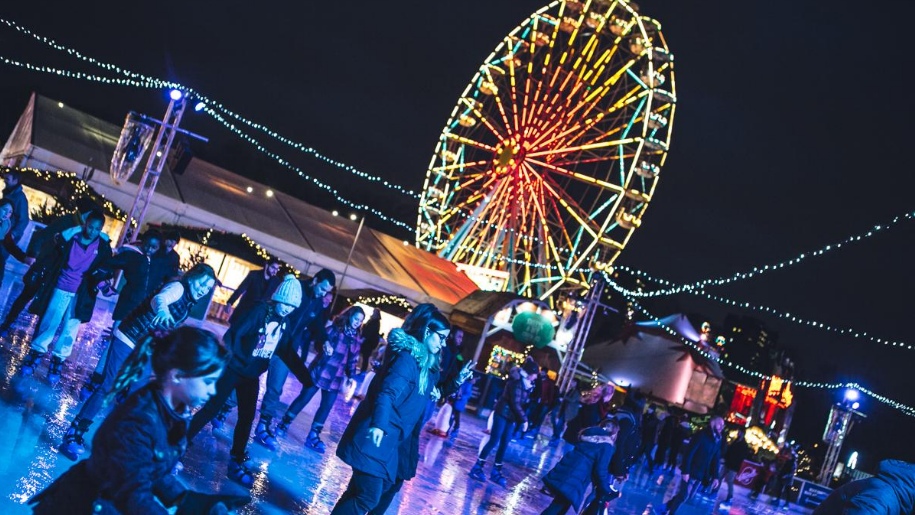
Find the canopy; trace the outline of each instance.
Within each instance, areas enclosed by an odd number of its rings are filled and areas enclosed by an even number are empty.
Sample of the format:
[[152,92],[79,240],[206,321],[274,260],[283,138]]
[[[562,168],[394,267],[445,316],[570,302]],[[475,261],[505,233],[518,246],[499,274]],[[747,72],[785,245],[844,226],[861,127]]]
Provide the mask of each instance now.
[[[448,313],[455,303],[479,288],[451,262],[368,227],[362,227],[356,240],[359,224],[316,207],[283,192],[266,195],[268,187],[195,157],[181,176],[167,171],[162,174],[145,219],[146,223],[212,228],[229,233],[245,234],[272,254],[298,268],[306,275],[314,275],[321,267],[335,271],[341,289],[371,288],[403,296],[412,303],[431,302]],[[4,164],[74,172],[83,176],[91,186],[123,209],[129,209],[136,194],[141,174],[138,170],[127,184],[114,185],[107,171],[121,128],[34,93],[5,145],[0,158]]]

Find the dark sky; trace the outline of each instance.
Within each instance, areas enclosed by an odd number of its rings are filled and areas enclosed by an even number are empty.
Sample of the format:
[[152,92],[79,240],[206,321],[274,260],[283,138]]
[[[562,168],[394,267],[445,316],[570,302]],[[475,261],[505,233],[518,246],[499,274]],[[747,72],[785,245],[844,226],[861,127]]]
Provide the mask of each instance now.
[[[912,60],[908,30],[915,2],[897,0],[856,8],[841,2],[697,2],[642,0],[642,12],[660,20],[676,62],[678,106],[671,148],[654,201],[619,262],[679,282],[724,275],[790,258],[915,209],[910,193],[915,182],[906,158],[912,144],[913,97],[907,69]],[[542,4],[531,0],[439,0],[416,2],[196,2],[175,12],[167,3],[140,3],[153,11],[102,0],[89,11],[80,3],[6,2],[0,14],[102,60],[194,87],[237,111],[334,158],[419,190],[432,150],[455,101],[478,66],[506,33]],[[861,243],[793,268],[714,290],[719,294],[898,340],[913,342],[909,296],[915,285],[909,264],[915,245],[915,221]],[[797,356],[801,380],[853,380],[887,396],[915,406],[909,375],[915,353],[805,328],[759,314]],[[166,105],[160,92],[91,84],[0,67],[0,134],[8,134],[33,90],[120,125],[128,109],[159,116]],[[201,156],[329,208],[341,207],[312,186],[291,178],[204,115],[188,114],[184,126],[211,137],[211,144],[196,149]],[[848,448],[861,449],[864,466],[891,455],[915,462],[915,420],[867,399],[861,408],[871,416],[853,431]],[[352,200],[364,201],[408,222],[415,220],[415,201],[369,188],[346,173],[275,146],[307,171],[337,186]],[[0,26],[0,55],[66,68],[96,71]],[[814,442],[822,428],[833,392],[800,391],[792,437]],[[729,309],[690,295],[673,299],[684,311],[705,313],[715,325]],[[411,235],[380,222],[372,224],[406,239]]]

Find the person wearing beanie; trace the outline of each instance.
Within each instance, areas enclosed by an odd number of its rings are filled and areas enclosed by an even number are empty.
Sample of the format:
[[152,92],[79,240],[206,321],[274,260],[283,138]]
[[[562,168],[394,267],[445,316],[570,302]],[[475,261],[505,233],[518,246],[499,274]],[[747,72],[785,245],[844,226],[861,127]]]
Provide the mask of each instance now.
[[497,445],[494,467],[490,475],[490,480],[504,487],[508,482],[502,473],[503,461],[510,439],[516,427],[520,427],[522,432],[527,430],[528,421],[524,407],[528,397],[528,392],[533,386],[533,380],[539,371],[539,367],[531,357],[527,357],[522,365],[514,367],[509,373],[509,377],[502,394],[493,411],[493,421],[489,439],[480,451],[477,462],[470,471],[470,476],[474,479],[482,481],[486,478],[484,470],[488,455]]
[[267,369],[273,355],[279,356],[306,389],[314,384],[306,367],[295,351],[291,331],[287,331],[287,316],[302,303],[302,288],[297,278],[289,273],[275,290],[268,301],[256,304],[237,318],[230,326],[223,338],[225,345],[231,352],[231,357],[216,386],[216,392],[193,418],[188,431],[188,440],[192,440],[208,422],[216,416],[230,394],[234,391],[238,402],[238,418],[235,426],[228,470],[228,477],[246,487],[252,487],[255,475],[248,462],[246,450],[254,420],[259,390],[259,378]]
[[[314,339],[316,351],[321,348],[325,338],[325,324],[329,318],[329,306],[332,301],[330,294],[336,282],[334,273],[327,269],[321,269],[310,280],[301,282],[302,297],[300,306],[288,316],[288,331],[292,337],[294,350],[301,348],[303,360],[308,354],[308,344]],[[280,410],[285,408],[279,400],[289,371],[281,359],[273,358],[269,364],[264,393],[260,407],[259,419],[253,440],[270,450],[277,450],[277,436],[283,436],[288,428],[281,423],[274,426],[273,421],[279,414]],[[214,421],[224,420],[227,411],[224,407]],[[309,389],[303,387],[301,392],[305,392]]]

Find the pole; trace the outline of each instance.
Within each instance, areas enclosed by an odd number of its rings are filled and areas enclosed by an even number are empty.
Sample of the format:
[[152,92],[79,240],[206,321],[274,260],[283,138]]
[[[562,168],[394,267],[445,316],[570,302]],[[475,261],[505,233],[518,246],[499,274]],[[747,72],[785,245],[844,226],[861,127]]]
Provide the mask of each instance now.
[[596,312],[601,305],[600,301],[605,284],[602,278],[598,277],[588,293],[588,299],[583,316],[579,321],[579,325],[572,340],[569,344],[560,369],[557,380],[557,385],[561,394],[567,393],[571,385],[581,359],[584,349],[593,321]]
[[340,289],[341,289],[350,265],[352,255],[361,233],[365,217],[363,215],[360,220],[354,239],[348,254],[344,269],[341,275],[339,286],[335,291],[331,306],[335,305]]
[[187,96],[182,94],[179,99],[171,99],[161,124],[157,132],[155,142],[152,148],[139,183],[137,194],[117,243],[117,247],[136,238],[140,231],[159,178],[161,174],[176,133],[187,104]]

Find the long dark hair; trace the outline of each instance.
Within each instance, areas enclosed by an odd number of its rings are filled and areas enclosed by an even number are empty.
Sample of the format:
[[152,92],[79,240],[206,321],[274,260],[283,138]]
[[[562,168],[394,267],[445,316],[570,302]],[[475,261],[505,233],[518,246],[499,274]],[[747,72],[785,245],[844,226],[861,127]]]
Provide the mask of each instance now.
[[[362,314],[364,320],[365,316],[365,312],[361,307],[353,305],[345,309],[336,315],[333,320],[333,325],[335,329],[340,331],[347,330],[352,331],[351,324],[352,319],[358,314]],[[358,331],[358,327],[354,330]]]
[[199,377],[211,374],[223,368],[228,358],[228,352],[213,332],[198,328],[183,326],[169,332],[159,332],[145,336],[136,346],[122,366],[111,391],[106,398],[106,403],[119,396],[127,393],[132,385],[141,377],[146,366],[150,362],[157,381],[162,381],[169,370],[176,369],[182,377]]
[[[421,343],[424,343],[426,337],[428,332],[437,332],[445,330],[450,330],[451,326],[448,320],[433,304],[427,303],[417,305],[405,319],[401,329]],[[434,354],[430,353],[430,368],[434,370],[439,370],[441,359],[441,352]]]

